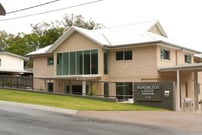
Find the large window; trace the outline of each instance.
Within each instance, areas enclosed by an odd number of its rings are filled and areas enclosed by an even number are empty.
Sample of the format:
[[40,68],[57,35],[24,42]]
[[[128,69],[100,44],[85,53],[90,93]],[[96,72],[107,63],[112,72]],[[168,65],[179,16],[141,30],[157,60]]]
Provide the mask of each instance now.
[[170,60],[170,51],[165,49],[161,48],[161,59]]
[[98,74],[98,50],[96,49],[92,49],[94,50],[76,51],[72,52],[58,53],[57,56],[57,75],[75,75],[92,74]]
[[116,54],[116,60],[132,60],[132,50],[129,50],[125,51],[117,51]]
[[186,63],[190,64],[191,62],[191,55],[185,55],[185,63]]

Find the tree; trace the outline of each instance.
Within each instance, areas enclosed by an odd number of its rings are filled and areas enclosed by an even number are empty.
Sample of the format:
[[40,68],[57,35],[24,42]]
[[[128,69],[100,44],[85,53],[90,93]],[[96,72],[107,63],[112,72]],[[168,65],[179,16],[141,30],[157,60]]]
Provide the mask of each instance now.
[[91,30],[94,29],[98,29],[104,27],[102,24],[96,23],[90,19],[91,20],[86,20],[85,17],[84,17],[81,15],[76,15],[72,14],[70,15],[66,15],[63,17],[63,21],[60,22],[65,26],[63,27],[68,28],[72,26],[75,26]]
[[22,55],[23,56],[32,51],[36,50],[39,45],[39,39],[38,35],[34,33],[30,34],[18,33],[18,35],[8,39],[6,43],[10,45],[6,48],[6,52],[7,51],[20,55]]
[[83,17],[84,16],[71,14],[70,16],[66,15],[63,17],[62,21],[55,21],[50,23],[44,22],[36,24],[31,24],[32,29],[32,33],[28,34],[22,33],[18,33],[16,36],[11,34],[7,34],[6,32],[2,31],[0,31],[0,48],[1,50],[5,50],[13,53],[18,54],[23,56],[30,52],[37,50],[38,48],[42,48],[48,45],[52,44],[67,30],[72,26],[76,26],[88,29],[90,30],[100,28],[104,26],[102,24],[98,24],[91,20],[87,20]]
[[13,34],[8,34],[8,33],[4,31],[0,31],[0,50],[5,50],[9,45],[8,43],[7,45],[7,40],[8,40],[14,36]]

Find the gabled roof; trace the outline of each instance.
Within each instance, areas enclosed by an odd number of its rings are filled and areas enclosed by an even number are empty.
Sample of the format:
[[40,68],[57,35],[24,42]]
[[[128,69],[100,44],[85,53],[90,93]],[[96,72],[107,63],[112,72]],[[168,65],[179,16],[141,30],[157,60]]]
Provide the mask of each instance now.
[[[201,52],[193,50],[180,46],[175,42],[167,38],[167,36],[165,32],[159,22],[160,21],[153,20],[155,21],[150,21],[138,23],[130,24],[119,26],[107,28],[93,30],[89,30],[73,26],[67,31],[52,45],[45,49],[46,48],[42,49],[45,51],[42,53],[51,53],[59,46],[70,36],[75,32],[77,32],[101,46],[110,47],[115,47],[129,45],[134,45],[151,43],[158,42],[166,43],[168,45],[182,49],[184,49],[197,53],[201,53]],[[154,28],[154,27],[158,29],[159,33],[160,34],[154,33],[152,32],[152,28]],[[30,54],[38,54],[43,50],[39,50],[37,52],[33,52]]]
[[29,53],[28,52],[27,56],[30,56],[43,54],[47,53],[47,51],[54,45],[52,44],[50,45],[45,47]]
[[2,55],[8,55],[22,59],[26,61],[30,60],[29,59],[28,57],[24,57],[10,52],[4,51],[0,51],[0,55],[4,54]]
[[156,24],[156,26],[159,30],[161,32],[162,36],[167,36],[163,29],[158,21],[154,20],[153,21],[149,21],[136,23],[119,26],[107,28],[93,30],[89,30],[73,26],[60,37],[48,51],[50,53],[56,49],[63,41],[67,39],[70,35],[76,31],[86,37],[100,45],[105,46],[115,46],[122,45],[135,44],[145,42],[153,41],[153,39],[151,38],[149,39],[150,36],[146,35],[145,34],[150,31],[150,29],[154,27]]

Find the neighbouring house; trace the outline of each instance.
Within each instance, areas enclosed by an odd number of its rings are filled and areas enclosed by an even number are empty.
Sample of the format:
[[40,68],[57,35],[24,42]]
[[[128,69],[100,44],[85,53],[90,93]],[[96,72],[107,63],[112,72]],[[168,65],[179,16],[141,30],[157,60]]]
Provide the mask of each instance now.
[[0,2],[0,15],[5,15],[6,13],[5,9],[4,8],[1,4]]
[[20,75],[28,73],[32,73],[31,72],[25,69],[25,62],[28,61],[29,58],[18,55],[8,52],[4,51],[0,51],[0,76],[5,75]]
[[[144,103],[159,104],[159,106],[172,106],[171,109],[176,110],[180,110],[183,106],[184,100],[188,98],[193,100],[195,105],[195,109],[198,109],[198,102],[202,97],[199,90],[202,80],[199,76],[202,69],[202,63],[195,63],[194,58],[194,54],[200,54],[201,52],[184,47],[173,41],[168,38],[159,21],[146,21],[148,22],[143,22],[102,29],[88,30],[73,26],[67,31],[53,44],[28,54],[33,60],[34,89],[43,89],[55,92],[61,92],[73,94],[79,94],[84,96],[89,94],[111,98],[116,98],[120,100],[127,100],[132,99],[136,102]],[[162,83],[167,83],[171,82],[168,87]]]

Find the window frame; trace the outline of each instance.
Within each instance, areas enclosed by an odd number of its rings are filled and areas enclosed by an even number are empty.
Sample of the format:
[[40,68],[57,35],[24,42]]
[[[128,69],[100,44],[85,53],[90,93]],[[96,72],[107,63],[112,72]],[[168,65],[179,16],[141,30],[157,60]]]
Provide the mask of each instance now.
[[171,58],[170,54],[170,50],[163,48],[161,48],[160,51],[160,58],[163,60],[170,60]]
[[[116,61],[126,61],[134,59],[133,58],[133,53],[132,49],[130,50],[117,51],[115,52],[116,54]],[[131,55],[128,54],[129,52],[130,54]],[[121,57],[121,55],[122,55],[122,56]]]
[[184,57],[184,62],[188,64],[191,64],[192,60],[192,59],[191,55],[187,54],[185,54]]
[[[50,66],[54,65],[54,57],[52,56],[48,56],[47,59],[47,65]],[[53,62],[50,62],[51,61]]]

